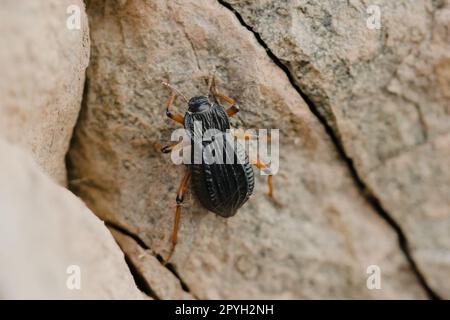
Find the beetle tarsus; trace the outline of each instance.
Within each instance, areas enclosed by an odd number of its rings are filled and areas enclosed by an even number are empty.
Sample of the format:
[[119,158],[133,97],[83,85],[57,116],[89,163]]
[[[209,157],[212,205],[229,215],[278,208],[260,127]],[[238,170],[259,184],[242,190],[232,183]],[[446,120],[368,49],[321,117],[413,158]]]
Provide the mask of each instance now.
[[231,117],[238,113],[240,110],[238,106],[237,105],[233,105],[227,109],[226,112],[229,117]]
[[281,202],[271,194],[268,193],[267,196],[271,202],[275,205],[280,208],[286,208],[287,206],[287,205]]
[[177,193],[176,200],[176,210],[175,214],[174,225],[172,235],[172,244],[171,249],[168,256],[164,261],[163,264],[165,265],[168,263],[172,256],[175,250],[175,247],[177,243],[177,238],[179,227],[181,208],[182,203],[184,199],[184,195],[189,179],[191,175],[191,171],[188,171],[184,176],[181,182]]
[[174,146],[175,145],[168,145],[163,147],[159,150],[163,153],[170,153],[172,150]]
[[172,235],[172,239],[171,248],[169,254],[165,260],[163,262],[164,267],[170,260],[174,253],[177,242],[177,236],[179,227],[180,215],[181,207],[181,203],[177,203],[179,202],[177,201],[176,211],[175,218],[174,227]]
[[183,97],[183,98],[186,102],[188,101],[186,97],[181,93],[177,90],[167,83],[163,82],[163,84],[169,87],[172,91],[172,92],[166,104],[166,113],[167,117],[181,124],[185,123],[184,122],[184,117],[181,115],[176,113],[172,113],[170,110],[174,102],[176,95],[177,94],[178,94]]
[[233,116],[240,111],[239,105],[237,103],[234,99],[220,93],[215,92],[213,93],[215,97],[218,97],[230,104],[230,107],[226,109],[226,112],[229,118]]
[[185,123],[184,122],[184,117],[181,115],[176,113],[172,113],[171,111],[167,109],[166,112],[167,117],[168,117],[173,120],[181,124]]
[[[274,197],[273,192],[273,176],[272,174],[268,174],[268,178],[267,180],[268,186],[268,190],[267,197],[277,206],[281,208],[283,208],[287,206]],[[268,165],[258,160],[256,160],[252,162],[257,168],[266,172],[266,174],[269,173],[270,169]]]

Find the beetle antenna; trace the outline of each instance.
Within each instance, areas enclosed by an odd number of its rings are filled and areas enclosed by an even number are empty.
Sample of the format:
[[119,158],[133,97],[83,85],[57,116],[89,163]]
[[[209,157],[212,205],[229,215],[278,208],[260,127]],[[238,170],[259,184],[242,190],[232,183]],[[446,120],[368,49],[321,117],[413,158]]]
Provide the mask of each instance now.
[[168,87],[182,97],[185,102],[188,103],[188,100],[186,96],[177,89],[168,83],[166,82],[162,82],[162,84]]

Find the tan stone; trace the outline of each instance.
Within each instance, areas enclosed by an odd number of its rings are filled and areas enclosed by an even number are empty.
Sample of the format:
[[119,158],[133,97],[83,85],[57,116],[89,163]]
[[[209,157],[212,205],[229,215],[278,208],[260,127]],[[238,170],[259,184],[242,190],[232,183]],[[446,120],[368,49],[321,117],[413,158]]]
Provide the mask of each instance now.
[[[79,111],[82,96],[85,70],[89,59],[89,44],[88,25],[82,0],[49,0],[43,1],[25,0],[21,1],[7,0],[2,2],[2,9],[0,13],[0,68],[2,75],[0,79],[0,136],[10,141],[21,145],[32,152],[39,165],[53,178],[64,185],[66,181],[65,156]],[[80,8],[81,30],[69,30],[65,24],[70,15],[66,12],[69,5],[76,5]]]
[[367,12],[368,3],[362,0],[328,2],[260,0],[254,1],[228,1],[223,2],[229,3],[260,36],[273,53],[288,67],[295,81],[321,112],[339,137],[362,179],[380,201],[385,209],[400,225],[411,245],[412,255],[434,290],[443,297],[450,297],[450,282],[444,280],[450,272],[450,168],[448,162],[450,115],[450,4],[448,0],[432,1],[377,1],[381,14],[381,29],[369,29],[365,23],[370,16]]
[[[265,179],[258,177],[255,194],[235,217],[226,220],[202,209],[189,191],[183,208],[179,242],[172,262],[180,276],[197,298],[425,298],[424,294],[398,245],[396,234],[373,209],[358,190],[345,163],[341,159],[328,135],[279,67],[273,63],[252,33],[245,29],[231,12],[217,2],[208,0],[170,1],[117,1],[106,5],[104,1],[89,1],[87,10],[90,21],[92,47],[86,101],[69,155],[71,187],[103,219],[136,233],[152,251],[165,256],[170,248],[169,238],[172,229],[176,188],[184,170],[173,165],[154,148],[154,143],[169,142],[171,130],[179,127],[164,117],[164,103],[170,93],[160,84],[170,74],[170,81],[189,96],[206,92],[204,77],[215,66],[222,91],[236,98],[243,109],[232,122],[235,126],[247,128],[281,128],[281,159],[280,172],[275,178],[276,195],[288,206],[281,211],[263,196],[266,191]],[[366,268],[375,263],[382,271],[382,290],[368,290]],[[181,113],[185,110],[180,98],[176,103]],[[142,264],[140,272],[145,273],[147,264]],[[149,270],[149,281],[155,276]]]
[[[0,210],[1,214],[0,233],[0,298],[5,299],[142,299],[143,295],[136,287],[122,253],[104,224],[76,197],[68,190],[58,186],[45,175],[31,157],[23,152],[20,148],[0,140]],[[70,290],[67,284],[74,285],[73,278],[78,272],[69,266],[76,266],[80,272],[80,290]]]
[[158,260],[151,251],[142,247],[133,239],[129,236],[110,227],[112,233],[122,250],[127,256],[130,262],[142,278],[151,295],[152,295],[159,299],[168,299],[175,300],[186,299],[190,300],[194,298],[189,292],[183,289],[179,279],[164,266]]

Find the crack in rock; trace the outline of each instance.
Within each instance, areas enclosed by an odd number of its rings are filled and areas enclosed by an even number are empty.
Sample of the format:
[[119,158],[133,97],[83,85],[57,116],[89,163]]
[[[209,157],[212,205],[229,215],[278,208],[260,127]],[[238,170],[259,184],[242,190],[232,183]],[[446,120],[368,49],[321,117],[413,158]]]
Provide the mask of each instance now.
[[[305,85],[301,85],[287,61],[280,59],[269,49],[260,36],[224,6],[225,1],[212,3],[191,1],[178,9],[180,24],[176,25],[164,2],[154,2],[149,11],[142,10],[140,2],[130,1],[113,7],[107,17],[101,14],[106,4],[91,7],[92,61],[88,74],[91,81],[89,103],[77,129],[69,159],[75,164],[70,175],[74,179],[92,177],[92,182],[75,186],[78,195],[84,198],[103,220],[126,221],[124,232],[114,231],[125,239],[124,252],[138,282],[141,276],[151,283],[150,294],[164,300],[164,281],[177,282],[179,292],[190,291],[177,272],[182,275],[202,297],[280,297],[354,296],[377,296],[360,285],[362,267],[371,259],[380,257],[389,266],[393,255],[396,260],[392,274],[396,277],[392,292],[383,291],[382,295],[425,296],[425,292],[416,280],[416,276],[398,246],[394,237],[400,233],[371,211],[380,203],[369,205],[373,192],[367,190],[342,145],[343,138],[321,109],[322,102]],[[254,201],[245,208],[250,213],[230,222],[248,221],[255,222],[231,228],[203,214],[195,214],[201,209],[196,203],[186,214],[180,229],[183,240],[173,264],[161,269],[161,254],[165,253],[167,235],[173,222],[165,212],[171,210],[165,205],[173,188],[168,180],[177,174],[167,171],[168,165],[147,148],[143,140],[153,141],[168,133],[168,127],[162,125],[159,117],[160,103],[168,95],[158,87],[168,66],[178,75],[176,81],[189,93],[204,85],[190,79],[199,63],[225,65],[220,75],[227,81],[228,91],[238,95],[241,100],[250,102],[246,116],[248,122],[268,126],[273,123],[285,123],[285,116],[294,114],[303,120],[289,128],[289,136],[297,137],[295,143],[309,148],[301,148],[307,154],[282,160],[294,165],[296,176],[303,180],[296,192],[286,193],[294,205],[298,191],[313,195],[308,203],[300,208],[291,207],[288,218],[281,221],[273,220],[276,215],[261,202]],[[342,238],[355,236],[355,242],[343,247],[336,261],[326,255],[337,252],[316,242],[323,226],[339,251]],[[337,272],[337,284],[304,272],[320,268]],[[339,168],[339,177],[346,181],[330,186],[333,197],[324,198],[321,186],[330,184],[329,177],[337,177],[334,168]],[[366,228],[383,237],[385,242],[360,240]],[[245,91],[239,83],[253,83],[261,89],[260,93]],[[123,53],[119,31],[127,34],[130,47]],[[216,40],[227,32],[234,35],[227,44]],[[318,201],[324,201],[322,215],[314,215]],[[328,176],[316,176],[316,169],[331,169]],[[305,224],[313,232],[305,236],[299,230]],[[327,257],[322,265],[315,260],[317,254]],[[305,161],[307,174],[295,160]],[[279,222],[292,227],[292,232],[286,232]],[[355,227],[341,228],[346,222],[355,223]],[[276,233],[272,233],[270,224],[276,222]],[[117,18],[123,29],[114,28]],[[283,156],[290,157],[297,153],[288,151]],[[286,250],[286,240],[295,244]],[[340,195],[352,199],[345,204]],[[277,240],[281,245],[269,241],[265,244],[264,239]],[[240,75],[241,70],[247,66],[252,68]],[[344,76],[346,69],[343,61],[341,70]],[[321,146],[327,149],[318,157]],[[200,7],[204,10],[200,16],[196,15]],[[305,286],[296,284],[296,280],[305,282]],[[144,235],[150,249],[140,237]],[[241,263],[241,256],[250,258]],[[360,198],[360,192],[370,201]],[[411,293],[403,285],[412,287]],[[353,175],[349,177],[346,165]],[[115,11],[122,12],[118,19]],[[297,250],[296,244],[305,247]],[[188,42],[179,40],[185,36]],[[244,233],[250,237],[241,239]]]
[[245,28],[253,34],[258,42],[265,50],[270,58],[279,68],[283,70],[293,87],[305,101],[311,111],[318,119],[325,129],[327,133],[336,147],[339,155],[346,164],[355,184],[356,184],[362,195],[373,208],[388,224],[396,233],[398,238],[400,248],[404,254],[412,271],[415,275],[419,283],[430,299],[441,299],[428,284],[425,277],[419,269],[410,251],[407,238],[400,226],[395,220],[383,207],[380,201],[370,190],[359,175],[353,163],[353,161],[346,153],[342,143],[339,137],[328,122],[308,96],[304,93],[293,77],[288,68],[271,50],[264,41],[259,33],[255,31],[252,27],[246,23],[244,19],[238,11],[234,9],[232,5],[223,0],[217,0],[221,5],[232,12],[240,23]]
[[[146,276],[141,270],[133,257],[133,253],[127,250],[127,246],[126,241],[133,241],[139,248],[148,253],[166,270],[170,272],[179,283],[180,287],[187,295],[182,298],[190,298],[191,295],[195,299],[199,299],[190,289],[180,276],[174,267],[174,266],[169,263],[165,265],[161,256],[150,248],[146,244],[140,237],[126,228],[115,223],[109,221],[104,223],[109,228],[120,248],[123,252],[127,263],[139,289],[152,298],[159,300],[166,298],[158,293],[158,289],[153,287]],[[124,236],[128,238],[127,240],[122,239]],[[169,296],[170,297],[166,297],[170,299],[174,297]],[[136,258],[139,259],[141,255]]]

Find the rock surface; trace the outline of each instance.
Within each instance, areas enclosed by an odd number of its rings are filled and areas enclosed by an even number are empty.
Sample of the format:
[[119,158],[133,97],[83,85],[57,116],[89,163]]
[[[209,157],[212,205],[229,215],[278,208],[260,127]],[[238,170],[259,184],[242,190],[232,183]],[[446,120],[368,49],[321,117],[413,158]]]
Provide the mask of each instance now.
[[[145,1],[129,0],[110,3],[103,1],[88,1],[92,47],[86,99],[69,156],[71,187],[99,217],[135,234],[152,250],[140,251],[133,245],[121,245],[132,257],[143,253],[149,261],[139,267],[150,285],[156,279],[151,266],[160,268],[150,253],[167,255],[175,207],[175,193],[184,170],[175,166],[155,149],[154,145],[162,141],[169,142],[171,130],[179,127],[164,117],[164,104],[170,93],[160,84],[170,76],[170,81],[190,96],[206,92],[204,77],[215,66],[220,81],[221,91],[237,99],[243,109],[232,122],[235,126],[247,128],[281,128],[280,173],[274,178],[277,195],[288,207],[280,210],[267,200],[265,180],[258,176],[255,194],[234,218],[224,219],[202,209],[189,191],[183,206],[179,242],[172,260],[173,266],[193,295],[204,298],[425,298],[425,294],[399,247],[396,234],[365,199],[323,127],[291,84],[285,74],[270,58],[251,32],[241,25],[233,13],[218,2],[210,0],[165,1],[161,0]],[[382,273],[382,290],[368,290],[366,268],[371,265],[378,265]],[[296,41],[281,51],[296,57]],[[252,7],[250,2],[241,2],[243,10]],[[179,112],[185,111],[180,99],[177,103]],[[323,90],[315,81],[311,90]],[[315,99],[329,96],[317,91]],[[360,49],[369,54],[372,42],[368,41],[369,48]],[[283,25],[274,24],[274,34]],[[349,55],[353,52],[342,50]]]
[[[80,107],[83,89],[84,77],[89,58],[89,46],[88,25],[82,0],[53,0],[43,1],[25,0],[21,1],[7,0],[2,2],[2,9],[0,13],[0,69],[2,73],[0,80],[0,136],[11,142],[19,144],[32,151],[37,161],[45,171],[61,184],[66,182],[65,156]],[[71,30],[67,28],[66,21],[71,16],[67,12],[68,5],[76,5],[80,8],[81,30]]]
[[144,283],[149,295],[158,299],[181,300],[179,299],[187,300],[185,299],[192,300],[194,297],[185,289],[184,289],[179,279],[170,271],[161,264],[150,249],[141,247],[140,244],[131,237],[115,229],[111,228],[111,232],[130,262],[134,267]]
[[450,207],[450,168],[448,164],[450,145],[450,6],[449,0],[407,1],[376,1],[381,14],[381,29],[368,29],[367,21],[373,13],[368,13],[368,2],[360,0],[323,2],[262,0],[250,1],[224,0],[223,4],[230,5],[238,12],[246,24],[259,34],[263,42],[288,69],[295,82],[311,100],[338,136],[360,177],[390,215],[396,220],[409,241],[412,255],[430,286],[442,297],[450,297]]
[[[136,287],[122,253],[104,224],[77,198],[69,191],[57,185],[45,175],[31,157],[17,147],[0,140],[0,210],[1,214],[0,233],[0,299],[142,299],[143,295]],[[80,289],[69,290],[67,284],[75,285],[77,281],[70,277],[76,275],[77,271],[69,266],[78,266],[80,273]]]

